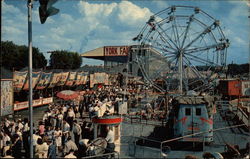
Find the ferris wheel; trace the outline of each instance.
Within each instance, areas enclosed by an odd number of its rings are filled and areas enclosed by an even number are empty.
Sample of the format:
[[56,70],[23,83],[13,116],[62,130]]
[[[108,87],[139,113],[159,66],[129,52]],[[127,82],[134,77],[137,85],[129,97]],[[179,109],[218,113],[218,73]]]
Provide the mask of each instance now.
[[[220,25],[220,21],[214,18],[199,8],[191,6],[171,6],[151,16],[137,36],[133,40],[139,43],[136,56],[136,61],[147,83],[162,91],[166,91],[177,90],[181,93],[188,90],[203,91],[210,89],[212,81],[216,78],[217,73],[226,66],[227,50],[229,46],[229,40],[224,35]],[[152,54],[143,57],[141,53],[143,49],[145,53],[154,52],[156,56],[151,56]],[[154,64],[150,64],[148,67],[145,61],[149,63],[153,61],[158,61]],[[157,81],[163,81],[164,85],[157,84]]]

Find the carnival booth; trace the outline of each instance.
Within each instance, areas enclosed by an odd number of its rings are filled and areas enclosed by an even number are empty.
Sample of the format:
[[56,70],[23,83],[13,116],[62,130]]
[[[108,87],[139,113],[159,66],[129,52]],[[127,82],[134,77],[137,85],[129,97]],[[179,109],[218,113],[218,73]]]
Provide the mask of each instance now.
[[114,133],[114,137],[115,151],[119,153],[120,153],[120,133],[121,135],[120,128],[120,124],[122,121],[122,117],[117,115],[109,115],[100,117],[96,118],[93,118],[92,121],[94,128],[94,139],[101,137],[105,138],[107,136],[107,132],[106,131],[107,127],[113,131]]

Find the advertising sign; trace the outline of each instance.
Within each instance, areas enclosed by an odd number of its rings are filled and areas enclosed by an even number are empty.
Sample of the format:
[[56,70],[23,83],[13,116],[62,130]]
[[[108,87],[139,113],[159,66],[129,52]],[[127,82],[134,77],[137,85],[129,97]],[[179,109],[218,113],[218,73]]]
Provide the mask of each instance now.
[[79,83],[80,84],[86,84],[88,79],[88,72],[83,72],[82,75],[81,79]]
[[65,85],[66,82],[69,75],[69,72],[64,72],[62,73],[61,74],[61,78],[59,82],[57,84],[58,86],[62,86]]
[[76,80],[74,85],[80,85],[81,83],[80,84],[81,80],[81,79],[84,74],[84,72],[78,72],[76,78]]
[[17,92],[21,90],[22,90],[24,84],[26,80],[27,72],[27,71],[22,72],[16,71],[14,71],[13,79],[13,83],[14,91]]
[[61,73],[53,73],[51,82],[50,83],[49,88],[55,87],[60,80],[61,78]]
[[[33,89],[36,85],[40,77],[40,72],[33,72],[32,75],[32,87]],[[23,88],[23,90],[28,90],[29,88],[29,80],[27,75],[26,79],[27,78]]]
[[11,114],[13,114],[13,93],[14,95],[13,88],[13,81],[11,80],[3,80],[2,78],[1,83],[1,104],[0,115],[3,116]]
[[127,56],[129,52],[130,48],[129,46],[105,46],[104,49],[104,56]]
[[93,73],[95,74],[91,74],[90,77],[90,85],[91,89],[95,84],[103,83],[102,84],[108,85],[109,83],[109,78],[108,74],[104,73]]
[[41,76],[36,87],[36,89],[43,89],[47,87],[50,81],[52,76],[52,72],[47,73],[43,72],[41,75]]
[[[48,104],[53,103],[53,97],[48,97],[50,98],[42,98],[34,100],[33,99],[33,103],[32,106],[35,107],[36,107]],[[28,108],[28,101],[24,101],[26,102],[15,103],[14,106],[14,111],[20,110]]]
[[70,72],[70,73],[65,85],[68,86],[72,86],[74,83],[76,79],[77,72]]

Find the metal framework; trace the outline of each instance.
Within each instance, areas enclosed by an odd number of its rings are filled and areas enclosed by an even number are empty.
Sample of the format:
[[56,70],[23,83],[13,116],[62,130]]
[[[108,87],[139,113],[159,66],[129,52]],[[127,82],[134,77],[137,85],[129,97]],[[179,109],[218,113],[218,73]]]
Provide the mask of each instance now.
[[[191,6],[171,6],[151,16],[137,36],[132,40],[140,42],[140,47],[137,51],[145,50],[145,47],[156,50],[158,52],[163,56],[162,60],[165,60],[165,63],[158,66],[157,70],[152,73],[149,73],[148,68],[145,68],[145,58],[151,58],[148,56],[142,56],[138,52],[136,60],[146,81],[158,89],[162,91],[177,90],[181,93],[189,90],[204,91],[211,88],[213,80],[216,76],[215,72],[219,72],[226,65],[227,49],[229,46],[229,40],[224,35],[220,26],[220,21],[214,18],[199,8]],[[160,79],[164,81],[166,86],[163,88],[155,84],[155,80]]]

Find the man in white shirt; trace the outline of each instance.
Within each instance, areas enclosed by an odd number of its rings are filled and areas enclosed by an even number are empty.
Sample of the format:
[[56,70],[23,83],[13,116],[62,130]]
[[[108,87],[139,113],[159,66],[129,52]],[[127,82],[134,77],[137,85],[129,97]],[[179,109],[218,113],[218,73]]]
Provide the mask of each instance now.
[[21,119],[19,119],[18,122],[17,127],[18,125],[19,131],[22,131],[24,126],[23,125]]
[[114,140],[114,132],[110,129],[112,128],[108,127],[106,128],[107,134],[106,138],[105,138],[107,142],[107,146],[106,151],[107,153],[111,153],[114,152],[115,147]]
[[41,136],[37,135],[40,133],[38,131],[34,133],[33,136],[33,146],[36,146],[37,145],[37,141],[39,138],[42,139]]

